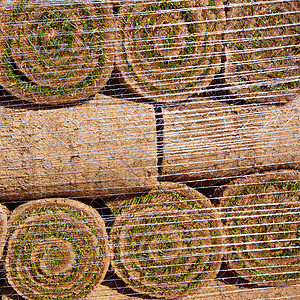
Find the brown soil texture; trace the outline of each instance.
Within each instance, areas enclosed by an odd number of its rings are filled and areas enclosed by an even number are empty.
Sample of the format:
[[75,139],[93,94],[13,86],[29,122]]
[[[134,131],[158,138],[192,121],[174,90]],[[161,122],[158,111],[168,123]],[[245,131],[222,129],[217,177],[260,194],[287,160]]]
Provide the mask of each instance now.
[[232,105],[215,101],[209,98],[193,98],[191,103],[162,109],[163,127],[162,137],[163,143],[163,156],[161,168],[163,180],[185,182],[199,186],[207,186],[213,184],[220,184],[228,182],[228,179],[247,174],[285,168],[299,169],[300,154],[299,150],[300,144],[299,134],[300,98],[283,106],[245,105]]
[[112,4],[86,0],[79,2],[66,1],[62,3],[50,1],[30,1],[25,2],[15,1],[3,5],[0,26],[1,35],[0,44],[0,50],[2,54],[0,60],[0,84],[9,92],[16,97],[31,102],[46,104],[56,104],[73,102],[84,99],[97,93],[107,83],[113,69],[114,57],[114,50],[113,43],[115,30],[113,16]]
[[115,212],[116,218],[110,233],[114,256],[112,267],[116,274],[121,278],[135,291],[154,297],[171,299],[189,294],[198,288],[208,286],[217,275],[221,266],[223,243],[220,216],[207,198],[197,191],[182,184],[164,183],[154,188],[146,195],[126,200]]
[[96,210],[85,204],[74,200],[63,198],[54,198],[31,201],[26,203],[12,211],[8,226],[10,230],[5,267],[7,280],[19,295],[23,295],[27,299],[37,300],[51,295],[54,299],[74,299],[86,297],[98,283],[102,282],[109,266],[111,254],[104,222]]
[[225,216],[227,241],[228,246],[225,257],[230,268],[234,270],[242,277],[259,285],[288,285],[290,280],[299,280],[300,275],[299,258],[300,250],[299,245],[300,179],[300,172],[288,170],[281,170],[262,174],[255,174],[236,180],[221,188],[220,199],[220,205],[224,211]]
[[97,198],[105,196],[138,192],[148,190],[157,183],[157,160],[156,127],[153,106],[115,99],[99,94],[92,99],[79,105],[52,109],[21,109],[0,107],[0,125],[3,145],[0,154],[0,199],[4,201],[31,199],[36,199],[46,197],[84,197]]
[[225,81],[230,84],[230,92],[240,99],[243,99],[249,102],[272,102],[283,103],[293,99],[299,94],[299,77],[300,73],[299,68],[299,12],[300,6],[298,0],[290,1],[277,1],[272,3],[266,0],[255,3],[250,0],[245,1],[237,0],[231,0],[229,10],[227,13],[227,22],[225,38],[226,48]]
[[3,249],[4,249],[6,242],[8,228],[7,223],[8,216],[10,212],[9,211],[4,205],[0,204],[0,263],[2,264]]
[[[186,99],[192,94],[204,90],[211,82],[215,74],[219,72],[221,67],[222,37],[220,33],[224,28],[225,11],[221,0],[185,0],[178,2],[148,1],[128,1],[120,8],[118,18],[117,45],[116,62],[118,70],[121,75],[121,81],[132,91],[149,100],[157,102],[178,102]],[[201,6],[201,9],[194,9]]]

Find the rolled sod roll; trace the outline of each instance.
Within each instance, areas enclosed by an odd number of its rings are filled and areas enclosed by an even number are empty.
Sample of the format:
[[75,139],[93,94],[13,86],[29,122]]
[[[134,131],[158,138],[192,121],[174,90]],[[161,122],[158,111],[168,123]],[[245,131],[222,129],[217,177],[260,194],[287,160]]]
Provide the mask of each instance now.
[[2,264],[3,249],[4,249],[6,242],[7,235],[8,229],[7,218],[8,220],[9,211],[5,206],[0,204],[0,264]]
[[220,71],[222,42],[221,32],[224,27],[224,21],[225,15],[222,1],[216,0],[183,0],[179,1],[126,1],[120,9],[118,19],[117,49],[116,60],[117,67],[121,76],[121,81],[132,91],[149,100],[157,102],[175,102],[185,100],[193,93],[203,91],[211,82],[215,74]]
[[245,105],[230,105],[207,98],[195,99],[192,104],[182,105],[176,107],[162,108],[162,117],[164,121],[164,127],[161,133],[163,142],[161,170],[162,180],[188,182],[200,186],[207,186],[213,184],[221,184],[227,182],[231,178],[250,173],[287,168],[300,169],[300,132],[299,128],[300,110],[300,98],[283,106],[259,106],[255,104]]
[[180,297],[195,292],[198,288],[210,285],[220,269],[222,254],[223,239],[222,226],[218,213],[207,198],[195,190],[184,185],[183,184],[161,184],[145,195],[136,197],[123,202],[118,208],[112,203],[116,217],[110,234],[113,247],[113,255],[112,266],[118,276],[124,280],[133,290],[155,297],[168,298]]
[[299,93],[300,82],[299,53],[299,14],[300,6],[299,1],[295,0],[289,1],[275,1],[271,2],[266,0],[257,2],[240,0],[231,0],[229,6],[227,17],[227,25],[225,37],[227,51],[227,60],[225,70],[225,79],[229,86],[229,91],[238,98],[251,102],[272,102],[283,103],[295,98]]
[[299,256],[300,254],[300,243],[299,239],[300,233],[299,223],[300,219],[300,172],[291,170],[282,170],[264,174],[254,174],[234,181],[222,188],[222,192],[220,198],[221,206],[226,212],[226,226],[227,242],[228,246],[226,258],[230,268],[234,269],[237,274],[250,281],[256,283],[270,286],[275,285],[289,285],[299,282],[300,274]]
[[2,35],[0,41],[0,84],[15,97],[40,104],[58,104],[79,101],[95,94],[104,86],[110,77],[113,67],[114,60],[113,56],[114,50],[113,43],[109,43],[114,37],[114,23],[111,3],[92,0],[77,1],[26,0],[16,0],[6,4],[0,27]]
[[133,103],[98,94],[94,99],[79,105],[60,108],[39,110],[10,108],[0,107],[1,144],[0,159],[0,199],[5,201],[43,198],[50,197],[69,197],[98,198],[150,190],[157,182],[157,158],[156,127],[154,111],[151,105]]
[[51,300],[62,299],[81,299],[88,295],[98,283],[102,281],[108,269],[110,258],[110,249],[104,222],[96,210],[85,204],[74,200],[63,198],[50,198],[28,202],[20,206],[13,211],[9,220],[10,232],[5,268],[8,281],[21,297],[32,300],[43,299]]

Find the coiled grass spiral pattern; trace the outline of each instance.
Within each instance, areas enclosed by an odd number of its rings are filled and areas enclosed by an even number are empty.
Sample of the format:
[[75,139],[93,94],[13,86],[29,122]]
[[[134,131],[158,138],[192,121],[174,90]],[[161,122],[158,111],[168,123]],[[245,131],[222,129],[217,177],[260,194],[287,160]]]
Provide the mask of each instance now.
[[222,1],[216,0],[184,0],[182,1],[126,1],[119,11],[118,24],[118,34],[117,38],[118,46],[116,58],[117,67],[122,75],[122,81],[133,91],[146,99],[158,102],[173,102],[185,100],[194,93],[203,91],[211,82],[215,74],[220,71],[221,55],[221,32],[223,28],[224,12]]
[[225,37],[227,51],[227,56],[225,78],[226,82],[230,84],[230,92],[240,99],[248,102],[283,103],[295,99],[299,94],[300,72],[299,47],[300,43],[299,34],[299,15],[300,5],[298,0],[288,1],[262,1],[255,3],[251,0],[232,0],[227,2],[229,3],[229,10],[227,16],[227,30]]
[[109,41],[113,39],[114,25],[111,4],[92,0],[76,1],[25,0],[21,0],[7,4],[5,15],[2,20],[1,29],[4,35],[1,39],[0,47],[1,51],[0,74],[0,84],[14,96],[32,102],[43,104],[56,104],[79,101],[97,93],[106,83],[110,77],[113,66],[113,50],[112,45]]
[[172,185],[161,185],[163,186],[151,191],[146,195],[134,198],[128,201],[115,212],[117,216],[111,232],[114,255],[112,265],[116,273],[131,287],[137,291],[151,296],[169,298],[182,296],[191,293],[196,289],[211,284],[211,280],[215,278],[221,264],[222,235],[221,224],[208,199],[196,191],[183,185],[176,185],[177,189],[172,192]]
[[288,280],[294,280],[299,279],[300,273],[299,263],[300,243],[299,218],[300,208],[300,186],[299,182],[300,176],[300,172],[288,170],[261,175],[257,174],[241,179],[236,180],[224,188],[222,204],[222,207],[227,207],[226,212],[226,230],[228,238],[228,248],[226,257],[230,267],[235,270],[239,275],[248,280],[259,284],[276,285],[284,285],[288,284]]
[[8,250],[5,267],[8,281],[17,292],[26,299],[40,300],[45,299],[50,300],[75,299],[82,298],[92,291],[97,284],[102,281],[108,268],[110,255],[107,235],[104,222],[96,210],[84,204],[74,200],[59,198],[55,199],[45,199],[32,201],[20,206],[13,211],[9,224],[11,230],[8,243]]

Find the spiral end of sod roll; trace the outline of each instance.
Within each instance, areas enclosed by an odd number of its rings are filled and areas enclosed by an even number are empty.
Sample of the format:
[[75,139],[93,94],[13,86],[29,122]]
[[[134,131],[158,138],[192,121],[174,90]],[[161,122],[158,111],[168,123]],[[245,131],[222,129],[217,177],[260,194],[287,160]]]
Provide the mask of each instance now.
[[192,293],[196,289],[212,284],[212,281],[216,276],[221,264],[222,235],[221,224],[208,199],[196,191],[183,185],[177,184],[164,184],[145,195],[136,197],[126,202],[115,211],[116,217],[111,233],[114,256],[112,266],[118,276],[124,280],[133,290],[150,296],[166,298],[178,297]]
[[59,104],[73,102],[85,99],[97,93],[106,83],[110,77],[113,67],[113,45],[108,41],[113,40],[114,26],[112,7],[110,3],[91,0],[78,1],[24,0],[18,0],[8,4],[1,21],[1,32],[0,47],[1,51],[0,62],[0,84],[15,97],[40,104]]
[[107,235],[104,222],[96,210],[85,204],[69,199],[55,198],[57,199],[45,199],[32,201],[20,206],[13,211],[9,223],[10,232],[9,234],[8,249],[5,266],[8,281],[18,294],[26,299],[41,300],[81,299],[88,295],[98,283],[102,281],[108,269],[110,254]]
[[299,260],[300,250],[299,209],[300,199],[300,172],[289,170],[282,170],[277,172],[262,174],[256,174],[239,179],[231,183],[223,189],[222,198],[222,207],[226,208],[226,228],[228,248],[226,257],[229,267],[236,271],[242,277],[254,283],[274,286],[278,286],[291,284],[295,280],[299,280],[300,274]]
[[298,0],[290,1],[278,1],[271,3],[268,1],[255,3],[251,0],[244,1],[238,0],[231,0],[227,17],[227,26],[225,35],[227,56],[225,79],[230,86],[230,92],[238,97],[250,102],[279,103],[284,103],[294,99],[299,95],[300,78],[299,57],[299,16],[300,4]]
[[118,20],[118,31],[117,42],[118,46],[116,58],[117,67],[122,76],[121,80],[133,91],[146,99],[158,102],[176,102],[185,100],[196,92],[202,92],[211,82],[215,74],[220,71],[221,55],[221,31],[223,30],[224,10],[222,1],[216,0],[184,0],[182,1],[128,1],[120,8]]

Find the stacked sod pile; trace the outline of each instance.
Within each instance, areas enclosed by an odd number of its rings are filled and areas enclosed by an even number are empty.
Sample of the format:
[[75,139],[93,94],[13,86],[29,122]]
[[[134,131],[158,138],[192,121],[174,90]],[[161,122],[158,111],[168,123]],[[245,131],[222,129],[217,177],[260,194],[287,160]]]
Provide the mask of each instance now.
[[6,5],[2,18],[0,28],[2,35],[0,41],[0,84],[14,96],[32,102],[47,104],[53,104],[71,102],[87,98],[91,95],[96,94],[106,83],[110,77],[113,66],[113,55],[114,51],[109,41],[113,39],[114,25],[112,11],[112,4],[91,0],[78,1],[18,0]]
[[112,265],[117,275],[121,278],[133,289],[138,292],[161,298],[169,298],[182,296],[191,293],[198,288],[210,285],[220,269],[222,246],[223,245],[221,224],[217,214],[207,198],[198,192],[181,184],[163,184],[145,195],[126,200],[124,204],[115,209],[116,218],[111,233],[114,257]]
[[[114,198],[111,205],[116,217],[111,233],[113,252],[112,268],[134,291],[158,298],[173,298],[199,292],[199,288],[211,285],[221,267],[224,245],[228,244],[226,261],[240,276],[253,282],[274,285],[299,277],[299,193],[299,172],[284,171],[279,175],[256,175],[234,182],[222,189],[221,203],[226,209],[226,242],[219,215],[206,197],[193,189],[181,184],[160,184],[151,190],[160,174],[166,179],[192,181],[201,184],[207,180],[243,174],[262,166],[283,166],[282,154],[289,163],[297,163],[298,109],[296,104],[277,111],[276,120],[259,108],[256,115],[220,102],[216,105],[189,109],[186,102],[161,108],[118,100],[98,94],[94,98],[74,106],[61,106],[54,109],[13,109],[1,106],[2,134],[6,139],[6,147],[0,151],[2,163],[0,197],[6,200],[11,197],[14,201],[44,197],[81,197],[96,198],[124,194],[127,200],[119,202]],[[225,12],[222,0],[138,1],[119,1],[117,14],[113,16],[112,1],[84,0],[53,1],[49,0],[16,0],[6,5],[0,21],[0,84],[15,97],[40,104],[59,104],[85,100],[106,85],[115,61],[121,82],[132,92],[146,101],[168,103],[196,99],[191,94],[205,92],[221,70],[224,36],[226,43],[225,82],[232,94],[250,102],[285,102],[294,98],[299,85],[299,59],[298,21],[299,1],[279,2],[228,1],[227,31],[224,35]],[[85,204],[66,198],[51,198],[40,200],[31,200],[14,210],[7,225],[7,210],[0,205],[0,255],[6,242],[6,231],[9,227],[5,266],[8,281],[18,295],[30,300],[59,300],[91,298],[107,272],[111,255],[104,222],[95,210]],[[255,137],[247,126],[250,114],[254,121],[251,128],[258,128],[259,136]],[[274,141],[274,131],[277,143],[288,140],[280,149],[268,143]],[[278,128],[286,128],[286,132],[278,138]],[[136,198],[131,193],[141,193]],[[198,102],[206,102],[200,96]]]
[[5,267],[8,281],[18,294],[27,299],[37,300],[44,299],[50,300],[75,299],[82,299],[102,280],[108,268],[110,254],[104,222],[96,211],[88,205],[69,199],[55,198],[31,201],[20,206],[13,211],[9,223],[10,229]]
[[266,0],[255,3],[251,0],[232,0],[228,2],[227,25],[225,38],[227,50],[226,72],[225,77],[226,82],[230,84],[230,92],[237,97],[250,102],[278,102],[283,103],[295,98],[298,93],[300,83],[299,74],[299,16],[300,4],[298,0],[288,1],[272,1]]
[[300,171],[283,170],[271,173],[252,175],[235,181],[224,187],[222,195],[222,207],[226,208],[226,221],[228,244],[227,254],[226,258],[229,266],[245,279],[258,284],[275,285],[285,285],[300,277],[299,257],[300,253],[300,233],[299,229],[300,211],[299,207],[300,199]]
[[224,11],[222,0],[183,0],[181,1],[127,1],[120,7],[118,18],[118,33],[117,37],[118,47],[116,57],[117,67],[122,76],[122,80],[130,90],[149,100],[160,102],[173,102],[187,99],[192,93],[204,90],[210,83],[216,73],[220,71],[221,57],[221,33],[223,29]]

